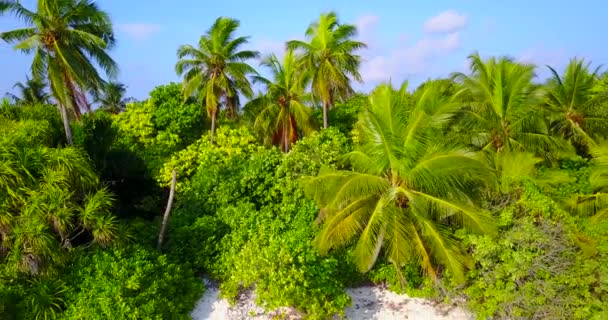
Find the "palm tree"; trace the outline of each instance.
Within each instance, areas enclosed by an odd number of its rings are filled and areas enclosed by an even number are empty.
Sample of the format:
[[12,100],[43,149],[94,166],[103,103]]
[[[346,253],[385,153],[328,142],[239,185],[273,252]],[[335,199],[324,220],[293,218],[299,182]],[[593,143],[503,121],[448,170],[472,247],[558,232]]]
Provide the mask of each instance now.
[[184,97],[196,96],[205,103],[208,115],[211,119],[211,142],[214,138],[217,118],[220,104],[225,105],[231,117],[236,117],[239,101],[239,94],[252,98],[253,94],[247,75],[256,74],[254,69],[244,61],[259,57],[259,52],[246,50],[239,51],[242,45],[248,43],[248,37],[235,37],[235,31],[240,25],[240,21],[229,18],[219,17],[205,35],[201,36],[197,48],[190,45],[184,45],[179,48],[177,53],[179,60],[175,67],[177,74],[184,77]]
[[18,82],[12,87],[18,89],[19,95],[8,93],[7,94],[16,104],[23,105],[49,104],[50,95],[45,91],[46,85],[42,80],[36,79],[31,79],[28,76],[25,83]]
[[15,43],[14,48],[25,53],[35,53],[31,68],[34,79],[47,79],[53,96],[59,105],[63,120],[68,143],[72,144],[72,137],[67,110],[71,109],[77,119],[81,108],[91,111],[85,95],[88,90],[98,90],[104,83],[95,64],[110,77],[116,76],[118,70],[117,65],[107,53],[114,43],[113,29],[109,16],[90,0],[37,0],[37,12],[31,11],[14,1],[2,1],[0,7],[1,11],[9,11],[26,23],[28,27],[0,33],[0,38],[9,43]]
[[531,83],[534,76],[534,67],[530,65],[517,63],[507,57],[493,58],[483,61],[477,53],[469,56],[472,74],[468,75],[460,73],[453,75],[454,79],[461,82],[462,87],[456,94],[456,98],[467,104],[462,114],[465,131],[468,142],[482,150],[501,152],[506,151],[517,151],[540,152],[547,156],[547,151],[561,147],[560,140],[550,135],[549,128],[543,118],[538,115],[541,108],[537,108],[538,96],[537,88]]
[[603,143],[591,145],[590,150],[593,157],[591,161],[591,174],[589,180],[591,188],[591,194],[582,195],[577,194],[566,200],[566,206],[573,212],[583,216],[591,216],[593,221],[597,222],[608,217],[608,143],[604,141]]
[[572,59],[561,77],[556,70],[547,65],[553,76],[548,82],[545,107],[549,113],[551,128],[557,135],[569,140],[575,145],[590,146],[596,145],[594,135],[601,133],[608,116],[600,107],[601,103],[606,101],[606,94],[592,96],[592,91],[598,76],[599,66],[591,73],[589,69],[590,63],[585,64],[583,60]]
[[254,127],[266,134],[270,134],[272,143],[280,146],[284,152],[288,152],[292,143],[296,142],[299,136],[298,131],[307,134],[311,132],[314,126],[312,120],[311,110],[305,104],[311,100],[310,94],[306,93],[306,88],[311,72],[297,68],[297,57],[294,52],[289,50],[284,57],[282,63],[274,54],[263,60],[262,65],[270,69],[273,81],[258,75],[254,77],[254,81],[264,84],[266,88],[266,94],[250,101],[245,109],[252,108],[261,109],[255,120]]
[[111,81],[104,85],[104,86],[100,93],[95,95],[95,102],[99,103],[102,110],[105,110],[111,113],[116,114],[122,112],[126,108],[126,104],[132,101],[132,98],[125,98],[126,88],[124,84],[116,82]]
[[475,192],[491,174],[487,174],[487,167],[474,158],[474,154],[454,144],[436,142],[444,139],[439,135],[457,106],[438,94],[436,86],[428,85],[412,107],[408,102],[405,86],[395,93],[387,84],[377,88],[370,98],[371,104],[360,115],[358,126],[360,142],[356,149],[346,157],[352,166],[352,171],[322,170],[317,177],[311,178],[307,184],[307,190],[322,208],[320,217],[324,222],[323,228],[315,243],[323,254],[335,247],[348,244],[358,235],[354,251],[355,262],[361,271],[367,271],[373,266],[382,249],[389,260],[399,269],[406,263],[412,261],[418,262],[429,276],[436,277],[435,263],[439,262],[447,267],[457,279],[462,280],[464,266],[471,266],[463,250],[453,236],[451,226],[460,225],[482,232],[491,232],[494,228],[490,217],[474,204]]
[[287,45],[289,49],[303,51],[302,60],[303,68],[313,70],[312,81],[312,89],[314,96],[322,102],[324,127],[328,127],[327,110],[334,106],[334,101],[346,98],[353,93],[350,83],[350,77],[357,81],[363,81],[359,73],[360,57],[353,52],[366,47],[364,43],[352,40],[357,31],[355,25],[340,24],[337,15],[333,12],[320,15],[319,20],[310,24],[306,32],[309,42],[295,40],[289,41]]

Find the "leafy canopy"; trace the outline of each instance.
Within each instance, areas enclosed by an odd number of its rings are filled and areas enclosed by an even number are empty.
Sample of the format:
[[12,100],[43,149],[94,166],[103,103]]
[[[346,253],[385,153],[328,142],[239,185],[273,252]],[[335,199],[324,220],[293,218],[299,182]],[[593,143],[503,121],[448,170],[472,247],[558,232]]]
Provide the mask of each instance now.
[[263,60],[262,65],[270,69],[272,80],[259,76],[254,77],[254,82],[261,83],[266,87],[266,93],[262,96],[252,100],[246,105],[246,109],[260,110],[255,119],[254,127],[268,138],[272,144],[279,145],[283,151],[288,152],[291,145],[297,141],[301,132],[308,135],[314,127],[311,111],[307,105],[311,100],[311,96],[305,91],[311,74],[308,70],[303,70],[298,67],[296,54],[291,49],[284,55],[282,63],[274,54]]
[[455,105],[435,92],[435,86],[428,86],[413,107],[406,103],[406,85],[397,91],[385,84],[375,90],[370,97],[370,105],[361,113],[358,125],[361,143],[347,157],[353,170],[324,170],[308,181],[307,187],[321,208],[320,218],[325,222],[316,242],[321,252],[326,253],[333,248],[356,242],[354,252],[357,265],[361,271],[367,271],[373,266],[382,249],[390,261],[398,268],[411,261],[416,261],[431,277],[436,278],[436,263],[444,264],[460,281],[464,278],[464,268],[471,265],[450,230],[451,225],[462,225],[476,231],[490,232],[494,230],[490,217],[474,205],[474,191],[482,182],[483,175],[487,173],[486,166],[473,158],[474,154],[453,144],[440,144],[437,133],[455,111]]

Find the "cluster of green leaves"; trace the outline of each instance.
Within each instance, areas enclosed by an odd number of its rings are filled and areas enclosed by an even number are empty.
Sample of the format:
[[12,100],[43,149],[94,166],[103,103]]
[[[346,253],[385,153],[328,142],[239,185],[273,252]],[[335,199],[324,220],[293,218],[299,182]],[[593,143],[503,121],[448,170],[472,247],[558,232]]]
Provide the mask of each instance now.
[[164,186],[168,186],[171,180],[172,171],[176,170],[178,177],[178,192],[185,192],[189,190],[189,180],[200,166],[204,166],[209,167],[229,161],[232,157],[236,157],[253,153],[264,149],[256,143],[256,138],[247,127],[241,127],[236,129],[232,129],[225,127],[220,127],[216,133],[213,144],[206,135],[186,148],[176,153],[164,163],[158,178],[160,184]]
[[106,319],[110,318],[131,319],[189,319],[188,315],[203,291],[203,283],[194,274],[189,266],[173,262],[166,256],[139,245],[131,245],[125,249],[95,250],[81,255],[71,266],[66,278],[69,287],[65,297],[66,310],[64,315],[65,319]]
[[133,244],[124,248],[114,247],[103,249],[80,249],[73,253],[69,264],[54,276],[30,278],[23,276],[15,276],[6,268],[0,269],[0,318],[15,319],[106,319],[110,318],[131,319],[189,319],[189,314],[203,291],[203,283],[194,274],[189,265],[176,262],[148,247]]
[[16,269],[34,274],[44,273],[62,261],[62,255],[75,245],[92,242],[105,246],[117,236],[117,227],[115,219],[111,212],[113,197],[106,189],[100,188],[98,178],[88,158],[80,150],[73,148],[58,148],[53,145],[52,131],[49,123],[44,121],[24,120],[19,121],[5,120],[1,122],[4,133],[0,137],[0,209],[0,257]]
[[560,168],[572,178],[567,182],[552,186],[544,185],[528,180],[519,186],[520,198],[497,213],[501,231],[497,238],[482,236],[466,235],[463,240],[470,245],[477,267],[468,273],[469,283],[465,290],[469,306],[480,320],[490,317],[540,319],[602,319],[608,315],[608,309],[605,303],[608,294],[607,269],[608,261],[607,242],[608,226],[607,222],[594,223],[586,217],[580,217],[564,211],[564,207],[559,200],[577,194],[589,194],[589,166],[583,158],[564,159]]
[[171,84],[157,87],[152,91],[147,101],[128,104],[126,110],[116,116],[114,124],[117,128],[120,145],[135,153],[143,159],[146,166],[153,175],[157,175],[164,162],[175,152],[181,150],[201,137],[204,128],[203,123],[204,118],[201,107],[184,98],[180,85],[171,82]]
[[[261,149],[253,136],[234,135],[239,131],[232,130],[232,145],[222,137],[223,128],[219,128],[216,139],[217,145],[198,146],[201,157],[192,163],[198,163],[198,168],[191,179],[190,187],[181,193],[180,207],[175,212],[167,249],[169,254],[188,259],[203,271],[222,281],[221,290],[226,297],[235,298],[241,290],[254,286],[260,303],[270,309],[282,306],[294,306],[313,317],[324,317],[341,311],[350,300],[343,290],[343,284],[349,276],[356,274],[355,269],[337,256],[321,256],[313,246],[313,240],[318,231],[314,223],[317,213],[315,205],[304,196],[300,178],[304,175],[316,174],[322,165],[336,166],[339,156],[348,149],[348,139],[335,129],[327,130],[300,141],[289,154],[283,155],[277,149]],[[248,137],[249,143],[243,143],[242,137]],[[351,270],[351,274],[346,274],[345,270]]]

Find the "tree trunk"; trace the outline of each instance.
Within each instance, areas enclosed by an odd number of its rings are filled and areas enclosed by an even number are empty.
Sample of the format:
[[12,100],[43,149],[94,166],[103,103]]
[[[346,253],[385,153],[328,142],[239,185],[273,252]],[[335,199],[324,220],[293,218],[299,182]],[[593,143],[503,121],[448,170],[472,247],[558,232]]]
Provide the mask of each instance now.
[[170,192],[168,201],[166,209],[164,213],[158,240],[157,249],[161,250],[166,231],[170,214],[172,207],[176,185],[176,170],[174,169],[172,173],[172,178]]
[[66,136],[67,143],[70,145],[73,145],[73,140],[72,133],[66,108],[63,104],[59,103],[58,108],[59,106],[61,116],[63,123]]
[[214,138],[215,134],[216,126],[217,110],[216,110],[212,112],[211,117],[211,125],[210,140],[211,144],[214,144]]
[[328,127],[328,103],[326,102],[324,102],[322,108],[323,106],[323,126],[326,130]]
[[76,90],[75,85],[71,79],[71,78],[65,71],[63,74],[64,80],[68,89],[68,94],[72,104],[72,110],[74,114],[75,118],[76,121],[79,122],[81,117],[81,112],[78,101],[76,95]]
[[283,125],[283,150],[286,154],[289,150],[289,142],[288,125],[286,120]]

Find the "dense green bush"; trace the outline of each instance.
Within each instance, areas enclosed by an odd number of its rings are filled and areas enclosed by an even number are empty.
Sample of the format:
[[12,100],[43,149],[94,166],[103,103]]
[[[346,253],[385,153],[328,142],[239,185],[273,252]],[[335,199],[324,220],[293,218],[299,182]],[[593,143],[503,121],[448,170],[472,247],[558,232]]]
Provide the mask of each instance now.
[[602,319],[608,315],[608,309],[605,302],[608,297],[607,266],[608,265],[607,244],[608,224],[604,223],[588,227],[586,220],[572,217],[555,202],[543,194],[533,185],[527,184],[521,199],[503,210],[499,219],[503,230],[498,239],[469,235],[467,238],[471,245],[477,268],[469,273],[470,285],[465,291],[471,308],[480,320],[489,317],[506,318],[551,319]]
[[198,163],[198,169],[192,178],[190,186],[183,194],[180,206],[175,212],[168,248],[169,254],[188,259],[203,271],[222,281],[221,290],[226,297],[233,298],[242,290],[254,285],[260,303],[270,309],[282,306],[294,306],[314,317],[321,317],[341,311],[350,300],[343,290],[344,280],[356,275],[345,259],[334,256],[321,257],[313,246],[313,240],[318,231],[314,223],[319,210],[304,195],[299,177],[316,173],[322,165],[335,165],[340,157],[348,148],[348,140],[334,128],[313,135],[298,142],[290,153],[283,155],[276,149],[251,149],[255,139],[243,143],[224,144],[222,136],[222,130],[218,130],[217,146],[198,146],[197,155],[205,155],[189,163],[188,167]]
[[[48,142],[47,146],[57,146],[65,143],[65,135],[61,118],[59,112],[55,106],[49,105],[36,105],[30,106],[28,105],[18,106],[7,105],[0,108],[0,122],[4,121],[1,119],[17,122],[21,121],[25,122],[34,123],[40,126],[43,131],[47,136]],[[3,123],[3,127],[0,130],[7,129]]]
[[150,94],[148,101],[132,103],[127,106],[126,110],[115,117],[114,123],[117,128],[119,140],[117,144],[135,153],[142,158],[148,171],[155,177],[166,160],[174,153],[186,147],[201,137],[204,127],[203,110],[201,106],[184,99],[181,88],[178,84],[173,83],[156,87]]
[[187,265],[181,265],[169,260],[167,256],[159,254],[139,245],[132,245],[125,249],[95,250],[79,256],[71,266],[66,281],[69,290],[65,295],[66,310],[64,315],[66,319],[182,319],[189,319],[188,313],[193,309],[196,301],[202,293],[203,289],[202,281],[195,277]]

